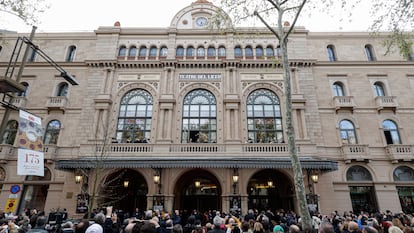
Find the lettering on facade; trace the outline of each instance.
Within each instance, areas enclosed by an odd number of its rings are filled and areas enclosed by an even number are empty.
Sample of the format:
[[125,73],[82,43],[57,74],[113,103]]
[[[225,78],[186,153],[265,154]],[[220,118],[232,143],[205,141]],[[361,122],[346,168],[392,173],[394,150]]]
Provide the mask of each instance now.
[[221,74],[179,74],[179,80],[215,80],[213,81],[221,80]]

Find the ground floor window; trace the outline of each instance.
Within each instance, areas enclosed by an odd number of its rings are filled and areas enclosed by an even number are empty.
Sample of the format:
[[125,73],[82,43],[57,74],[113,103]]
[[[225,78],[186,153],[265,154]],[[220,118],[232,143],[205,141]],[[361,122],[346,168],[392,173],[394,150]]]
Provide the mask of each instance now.
[[398,194],[401,205],[402,211],[406,213],[414,213],[414,187],[397,187]]
[[350,195],[352,204],[353,212],[355,213],[359,213],[362,211],[372,213],[378,212],[378,206],[375,194],[375,190],[373,186],[351,186],[350,189]]
[[19,213],[20,213],[25,209],[31,209],[44,210],[45,205],[48,192],[49,186],[48,184],[44,185],[24,185],[23,188],[22,198],[21,199],[19,209]]

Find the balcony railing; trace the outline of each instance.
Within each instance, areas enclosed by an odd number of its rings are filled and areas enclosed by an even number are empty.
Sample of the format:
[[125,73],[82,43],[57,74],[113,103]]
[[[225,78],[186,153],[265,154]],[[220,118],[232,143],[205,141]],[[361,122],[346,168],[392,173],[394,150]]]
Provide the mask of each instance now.
[[386,150],[389,157],[392,161],[394,163],[398,163],[398,161],[413,161],[414,159],[414,150],[413,145],[397,145],[393,144],[391,145],[387,145]]
[[351,111],[353,111],[355,106],[354,97],[352,96],[336,96],[333,98],[334,104],[334,108],[335,106],[336,111],[343,109],[347,109]]
[[15,106],[19,108],[24,108],[26,107],[27,99],[25,96],[16,96],[12,98],[10,103]]
[[48,97],[47,101],[46,106],[48,109],[48,111],[55,110],[59,110],[64,112],[66,109],[68,104],[68,100],[66,96],[51,96],[53,97]]
[[377,107],[377,110],[380,111],[384,109],[389,109],[395,112],[398,107],[398,105],[397,98],[394,96],[377,96],[375,99]]
[[345,163],[349,163],[353,160],[359,161],[363,161],[368,160],[369,156],[369,149],[368,145],[354,144],[352,145],[348,144],[346,145],[342,145],[341,150],[342,155],[344,160],[345,160]]

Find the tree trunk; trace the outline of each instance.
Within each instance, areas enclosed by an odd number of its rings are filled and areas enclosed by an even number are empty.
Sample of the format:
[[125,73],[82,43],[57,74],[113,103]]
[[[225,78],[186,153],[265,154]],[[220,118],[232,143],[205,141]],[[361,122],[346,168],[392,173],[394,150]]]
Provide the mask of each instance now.
[[302,229],[308,233],[312,228],[312,224],[310,215],[307,207],[306,194],[302,170],[300,161],[297,155],[297,151],[295,138],[295,134],[292,119],[292,112],[291,89],[291,79],[290,66],[287,53],[287,45],[286,41],[282,39],[283,40],[279,40],[281,52],[282,59],[282,65],[284,73],[285,96],[286,102],[286,122],[289,152],[291,159],[292,166],[294,177],[294,181],[296,194],[302,225]]

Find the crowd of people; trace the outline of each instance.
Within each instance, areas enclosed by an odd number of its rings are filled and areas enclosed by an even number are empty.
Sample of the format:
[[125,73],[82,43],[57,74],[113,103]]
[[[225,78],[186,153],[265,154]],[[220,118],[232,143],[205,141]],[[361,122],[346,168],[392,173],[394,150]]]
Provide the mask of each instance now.
[[374,213],[376,214],[346,212],[341,214],[336,211],[328,215],[324,215],[317,213],[311,213],[312,229],[302,229],[301,218],[295,212],[280,210],[275,212],[269,211],[259,211],[251,209],[243,217],[236,212],[228,213],[212,210],[201,213],[195,210],[190,212],[177,210],[172,213],[150,210],[143,212],[138,209],[130,216],[117,210],[108,207],[78,220],[68,219],[65,211],[59,213],[58,222],[50,213],[47,217],[43,211],[33,211],[17,216],[0,213],[1,233],[274,233],[299,233],[303,232],[316,233],[414,233],[414,217],[410,214],[406,214],[402,212],[395,214],[388,210],[384,213]]

